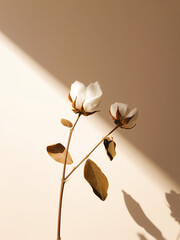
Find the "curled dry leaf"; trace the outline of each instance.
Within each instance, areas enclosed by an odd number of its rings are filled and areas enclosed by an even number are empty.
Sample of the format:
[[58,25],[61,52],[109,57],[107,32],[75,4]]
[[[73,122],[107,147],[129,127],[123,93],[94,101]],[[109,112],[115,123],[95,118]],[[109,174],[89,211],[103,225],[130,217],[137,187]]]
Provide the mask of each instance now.
[[70,123],[72,122],[66,119],[62,118],[61,120],[61,124],[67,127],[71,128],[73,125],[74,124]]
[[116,154],[116,152],[115,147],[116,149],[116,143],[112,140],[114,139],[112,139],[108,137],[104,139],[104,144],[106,151],[107,154],[111,161],[112,161]]
[[107,195],[108,186],[109,186],[108,180],[107,178],[101,170],[92,160],[88,159],[85,164],[84,169],[84,176],[87,181],[91,186],[93,190],[93,191],[100,199],[104,201],[106,199]]
[[[56,143],[58,144],[52,144],[54,145],[47,146],[47,151],[50,156],[55,160],[58,162],[63,163],[64,163],[66,152],[66,148],[60,143]],[[72,164],[73,162],[73,161],[70,154],[68,152],[67,160],[67,164]]]

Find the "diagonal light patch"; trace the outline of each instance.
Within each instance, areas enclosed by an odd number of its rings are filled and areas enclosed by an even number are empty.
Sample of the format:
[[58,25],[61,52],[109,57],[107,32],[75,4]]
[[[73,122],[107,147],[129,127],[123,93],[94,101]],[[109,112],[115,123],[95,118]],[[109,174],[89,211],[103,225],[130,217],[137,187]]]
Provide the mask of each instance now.
[[[0,228],[2,239],[6,239],[7,233],[9,239],[25,239],[27,235],[31,239],[55,239],[57,234],[55,230],[60,171],[58,163],[51,161],[45,150],[47,145],[59,142],[66,145],[68,130],[60,125],[60,118],[66,118],[74,122],[75,115],[71,110],[71,105],[67,98],[68,90],[64,85],[56,81],[54,77],[35,62],[2,34],[0,34],[0,131],[1,135],[0,140],[1,147],[0,158],[1,171],[0,180],[1,205]],[[112,234],[113,228],[113,240],[124,239],[132,239],[139,230],[133,223],[124,209],[121,189],[131,193],[143,206],[148,216],[159,228],[168,239],[175,239],[178,227],[171,219],[168,208],[164,203],[164,193],[172,189],[178,192],[180,188],[143,154],[120,135],[119,129],[113,136],[116,143],[117,154],[112,163],[107,159],[102,145],[91,157],[102,169],[110,179],[109,197],[102,207],[90,194],[89,189],[82,178],[82,166],[69,181],[65,197],[66,204],[64,208],[65,217],[64,224],[64,239],[74,239],[75,235],[88,240],[87,233],[91,225],[91,232],[96,232],[96,238],[107,240]],[[76,129],[70,149],[74,162],[78,162],[112,127],[96,115],[81,119]],[[82,225],[81,234],[77,231]],[[88,238],[92,239],[91,233]],[[108,220],[110,215],[112,221]],[[78,222],[76,219],[78,213]],[[71,231],[68,230],[71,225]],[[121,225],[121,231],[118,230]]]

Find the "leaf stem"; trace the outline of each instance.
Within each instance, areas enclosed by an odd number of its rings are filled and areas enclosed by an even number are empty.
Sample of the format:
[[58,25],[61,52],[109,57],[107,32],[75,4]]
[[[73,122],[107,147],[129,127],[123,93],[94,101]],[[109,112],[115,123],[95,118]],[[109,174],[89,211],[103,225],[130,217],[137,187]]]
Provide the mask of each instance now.
[[61,220],[62,204],[63,194],[65,182],[65,175],[67,160],[68,152],[71,139],[72,134],[75,127],[81,115],[82,114],[78,114],[78,116],[73,126],[70,130],[67,144],[66,153],[65,157],[63,170],[61,182],[60,193],[59,206],[58,223],[57,236],[57,240],[61,240]]
[[118,128],[119,128],[119,125],[116,126],[116,127],[111,130],[108,134],[103,137],[100,141],[87,155],[80,161],[78,165],[75,166],[72,170],[65,178],[66,181],[74,171],[88,158],[91,154],[103,141],[106,137],[107,137]]

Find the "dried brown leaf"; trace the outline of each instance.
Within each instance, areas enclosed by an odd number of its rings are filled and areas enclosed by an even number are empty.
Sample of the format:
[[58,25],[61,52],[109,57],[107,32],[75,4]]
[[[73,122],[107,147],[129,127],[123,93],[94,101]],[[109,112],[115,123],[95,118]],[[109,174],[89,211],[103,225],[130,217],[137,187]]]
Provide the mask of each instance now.
[[[54,145],[47,146],[47,151],[50,156],[55,160],[58,162],[63,163],[64,163],[66,152],[66,148],[60,143],[56,143],[58,144],[52,144]],[[73,162],[72,158],[71,157],[70,153],[68,153],[67,160],[67,164],[72,164]]]
[[104,139],[104,144],[106,151],[107,154],[111,161],[112,159],[113,161],[113,157],[114,158],[116,154],[116,149],[115,151],[116,145],[117,144],[113,141],[114,140],[108,137]]
[[64,126],[68,127],[69,128],[70,128],[74,125],[71,123],[72,122],[66,119],[62,118],[61,120],[61,124]]
[[109,184],[107,178],[101,170],[92,160],[88,159],[85,164],[84,169],[84,176],[87,181],[91,186],[93,190],[93,191],[100,199],[104,201],[105,200],[107,196],[107,192]]

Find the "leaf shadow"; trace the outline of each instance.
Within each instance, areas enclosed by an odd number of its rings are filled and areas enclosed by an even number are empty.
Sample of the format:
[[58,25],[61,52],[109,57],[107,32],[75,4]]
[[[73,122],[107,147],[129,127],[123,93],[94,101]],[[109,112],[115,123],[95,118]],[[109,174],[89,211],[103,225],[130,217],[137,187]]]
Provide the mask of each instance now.
[[[152,236],[157,240],[166,240],[163,236],[161,232],[151,221],[145,214],[139,203],[134,200],[131,196],[124,191],[122,191],[124,196],[124,200],[127,208],[131,216],[138,225],[145,229],[147,233],[148,233]],[[142,236],[141,234],[141,239],[143,240]],[[143,236],[145,240],[147,239]]]
[[142,234],[138,233],[139,239],[142,240],[149,240]]
[[165,193],[165,196],[167,201],[169,205],[169,207],[171,211],[171,215],[175,220],[176,221],[180,224],[180,193],[177,193],[173,190],[171,190],[170,193]]

